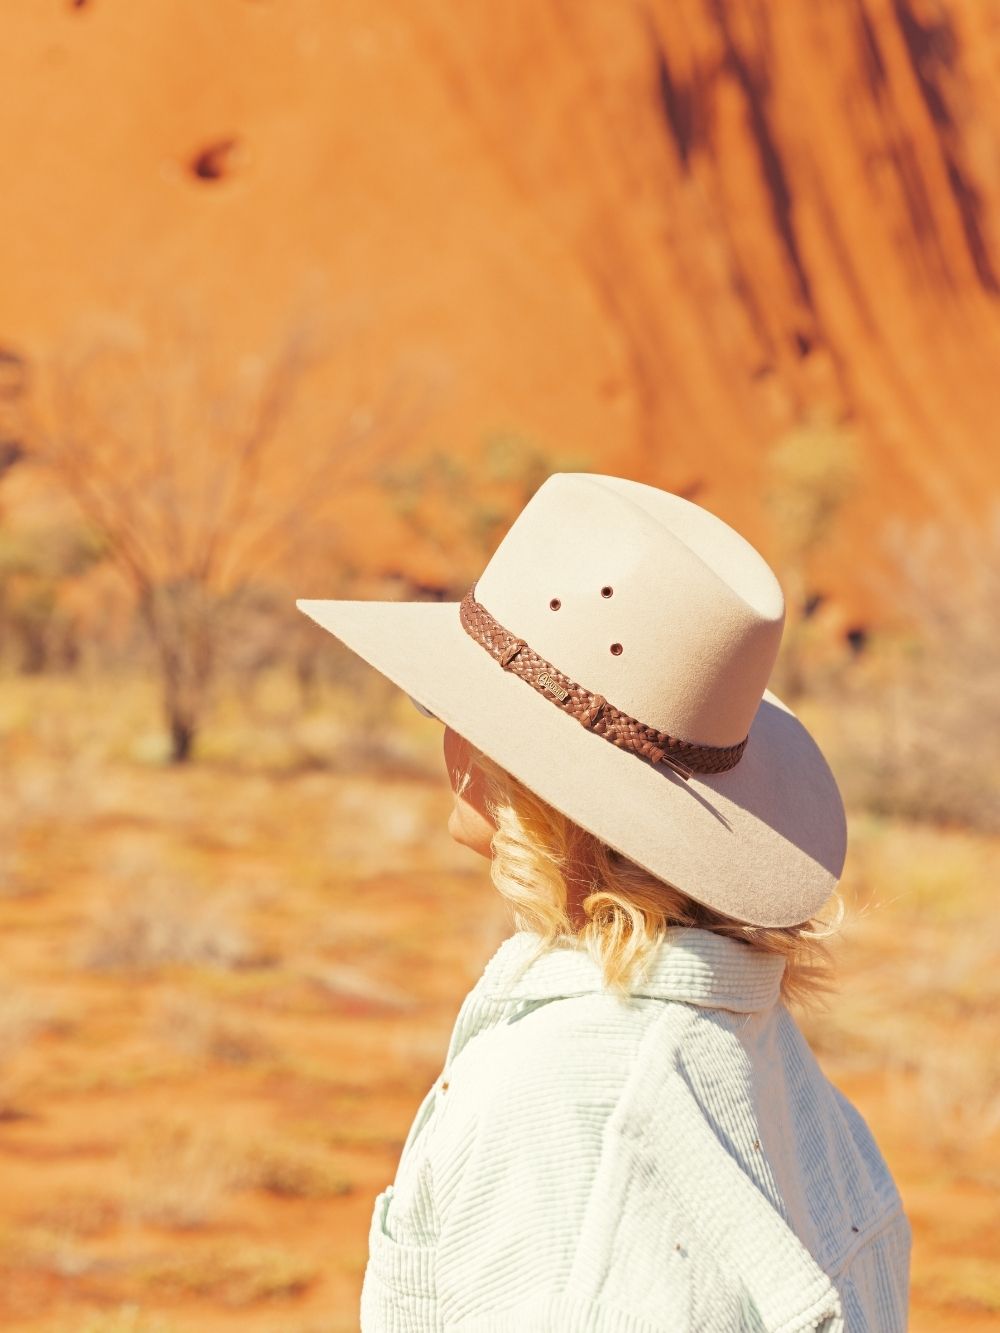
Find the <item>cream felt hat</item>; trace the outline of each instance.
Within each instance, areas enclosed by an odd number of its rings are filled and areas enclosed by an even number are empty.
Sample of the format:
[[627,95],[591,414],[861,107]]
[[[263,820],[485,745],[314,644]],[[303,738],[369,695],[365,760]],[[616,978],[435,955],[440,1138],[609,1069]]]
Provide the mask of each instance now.
[[796,925],[814,915],[836,886],[846,854],[846,819],[835,778],[806,728],[766,686],[778,651],[784,620],[784,597],[772,569],[746,540],[712,513],[678,496],[635,481],[597,474],[557,473],[546,479],[521,512],[462,603],[297,599],[296,605],[468,741],[587,831],[692,898],[739,921],[764,926]]

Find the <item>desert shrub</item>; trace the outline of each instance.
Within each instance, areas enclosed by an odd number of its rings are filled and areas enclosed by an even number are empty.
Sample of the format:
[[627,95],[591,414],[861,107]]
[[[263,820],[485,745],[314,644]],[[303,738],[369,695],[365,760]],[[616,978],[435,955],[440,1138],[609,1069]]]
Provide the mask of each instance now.
[[898,523],[888,531],[898,573],[884,589],[885,605],[896,610],[895,625],[878,636],[858,669],[844,676],[834,699],[838,725],[831,729],[831,749],[848,798],[855,804],[878,813],[1000,832],[1000,616],[1000,507],[985,530],[959,532],[935,523],[914,530]]
[[57,1026],[59,1021],[51,1005],[45,1000],[29,992],[7,984],[0,993],[0,1120],[18,1118],[23,1114],[19,1104],[20,1082],[11,1066],[15,1056],[40,1034]]
[[74,665],[81,650],[81,629],[63,601],[62,591],[105,556],[99,535],[87,525],[62,517],[58,520],[15,529],[0,521],[0,665],[30,674]]
[[227,1012],[223,1005],[177,990],[165,998],[154,1016],[151,1026],[152,1035],[169,1043],[194,1059],[238,1066],[272,1058],[275,1052],[273,1045],[251,1025]]
[[93,909],[83,933],[78,956],[85,967],[101,970],[153,968],[168,964],[188,964],[228,968],[247,966],[264,961],[264,954],[252,944],[245,931],[236,900],[232,894],[203,895],[185,881],[175,879],[164,873],[154,873],[148,882],[131,882]]
[[988,1053],[992,1029],[984,1030],[985,1046],[957,1043],[946,1038],[921,1050],[915,1084],[901,1089],[900,1104],[921,1111],[934,1147],[947,1156],[960,1157],[978,1149],[1000,1130],[1000,1060]]
[[29,877],[30,873],[28,860],[21,847],[20,831],[6,818],[0,826],[0,899],[26,897],[36,890]]
[[580,455],[556,454],[519,435],[503,432],[489,435],[475,455],[468,457],[456,449],[438,449],[416,460],[398,461],[381,469],[379,483],[395,516],[401,521],[424,561],[429,559],[448,571],[437,588],[413,584],[407,595],[459,599],[496,548],[515,517],[551,472],[586,470],[590,462]]
[[77,1238],[91,1238],[104,1235],[118,1224],[120,1209],[116,1198],[90,1191],[68,1189],[42,1203],[31,1215],[31,1223],[40,1230]]
[[785,595],[786,617],[781,652],[770,686],[791,703],[813,688],[815,627],[807,610],[807,588],[813,566],[834,533],[838,519],[857,482],[859,467],[857,439],[849,424],[816,411],[774,441],[764,458],[762,503],[769,526],[768,550]]
[[238,1172],[228,1144],[218,1131],[195,1119],[152,1119],[140,1127],[125,1147],[125,1153],[129,1171],[129,1192],[123,1203],[123,1214],[129,1221],[147,1223],[179,1230],[193,1230],[206,1225],[213,1219],[226,1193],[238,1183]]
[[259,1139],[246,1144],[241,1154],[242,1162],[240,1174],[242,1184],[283,1198],[331,1198],[346,1195],[354,1189],[351,1181],[336,1170],[326,1153],[319,1148],[272,1142]]
[[219,1244],[195,1253],[173,1255],[150,1261],[138,1276],[143,1286],[163,1291],[172,1296],[201,1296],[229,1306],[244,1307],[260,1302],[291,1299],[308,1289],[318,1278],[319,1272],[315,1264],[293,1253],[269,1247],[241,1244]]
[[169,1323],[158,1316],[144,1312],[139,1306],[132,1304],[122,1304],[117,1310],[96,1313],[80,1326],[80,1333],[174,1333],[176,1325]]

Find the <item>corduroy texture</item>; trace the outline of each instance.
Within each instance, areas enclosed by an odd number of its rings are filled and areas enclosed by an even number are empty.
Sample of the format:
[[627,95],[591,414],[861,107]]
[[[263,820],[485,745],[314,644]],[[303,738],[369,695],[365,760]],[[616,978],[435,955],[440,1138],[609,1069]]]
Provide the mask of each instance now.
[[372,1215],[361,1314],[363,1333],[685,1333],[903,1333],[907,1320],[911,1231],[891,1174],[862,1116],[825,1077],[778,993],[784,961],[705,930],[672,930],[627,1002],[605,993],[590,955],[566,946],[535,955],[539,937],[519,931],[503,943],[460,1008],[442,1072],[429,1091],[410,1128],[394,1182],[378,1196]]

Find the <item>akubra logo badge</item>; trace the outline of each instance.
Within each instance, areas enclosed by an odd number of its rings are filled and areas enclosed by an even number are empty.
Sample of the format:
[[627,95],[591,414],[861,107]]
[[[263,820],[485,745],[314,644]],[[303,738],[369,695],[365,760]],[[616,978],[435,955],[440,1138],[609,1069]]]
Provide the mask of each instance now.
[[547,672],[542,672],[538,677],[538,683],[552,694],[562,703],[568,696],[568,691],[559,685],[555,679]]

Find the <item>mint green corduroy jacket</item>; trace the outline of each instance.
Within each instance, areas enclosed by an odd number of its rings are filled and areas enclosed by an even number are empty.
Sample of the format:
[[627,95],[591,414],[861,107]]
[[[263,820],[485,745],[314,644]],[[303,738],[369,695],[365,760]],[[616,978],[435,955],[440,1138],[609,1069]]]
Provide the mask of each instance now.
[[824,1074],[779,993],[785,961],[701,929],[674,929],[626,1000],[603,991],[597,964],[575,947],[556,947],[531,962],[539,937],[518,931],[501,945],[460,1007],[442,1071],[417,1112],[403,1148],[395,1180],[374,1201],[361,1303],[362,1333],[804,1333],[901,1333],[907,1325],[911,1230],[890,1171],[863,1117]]

